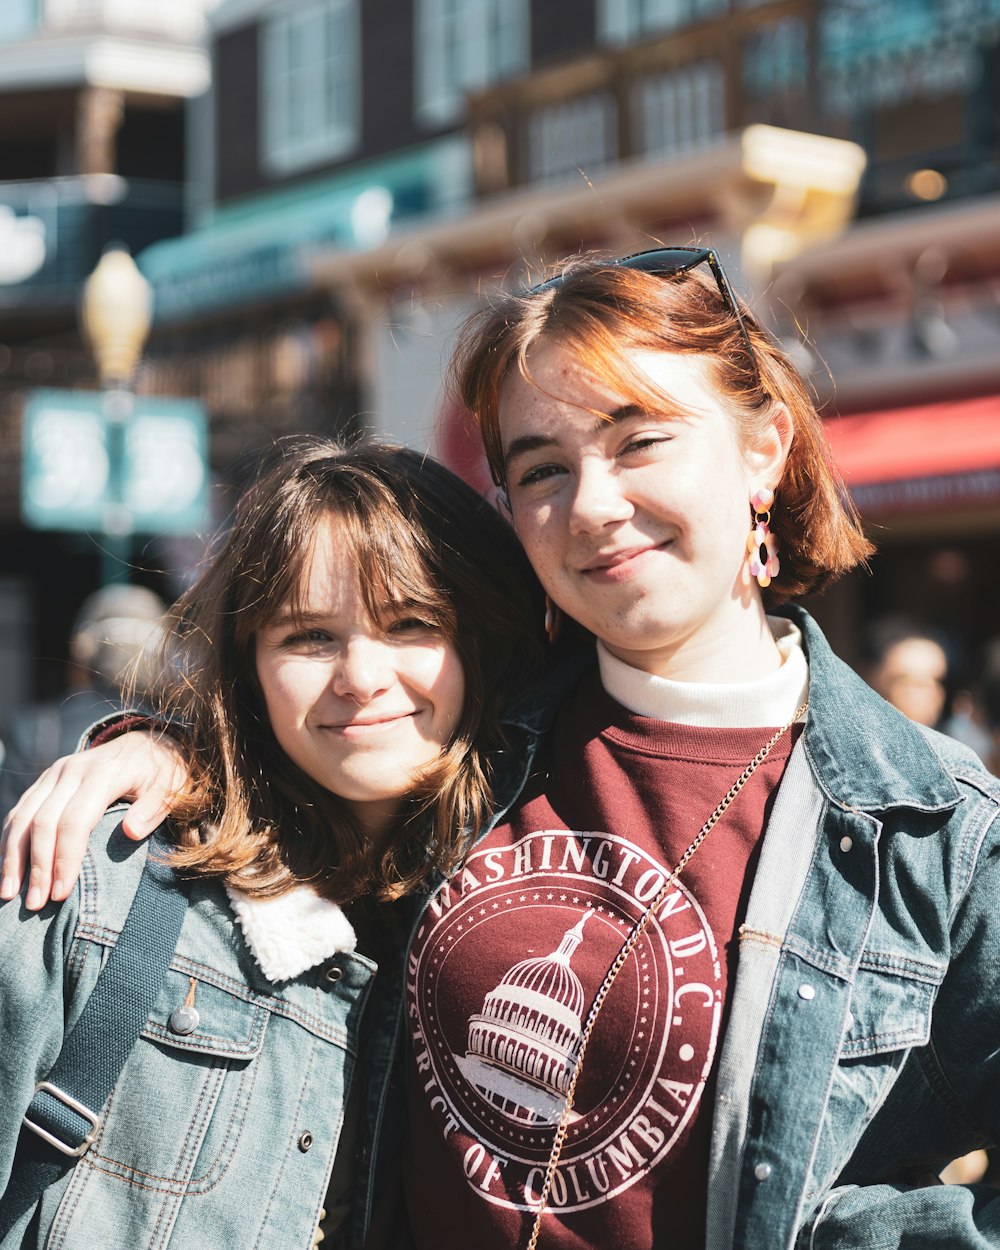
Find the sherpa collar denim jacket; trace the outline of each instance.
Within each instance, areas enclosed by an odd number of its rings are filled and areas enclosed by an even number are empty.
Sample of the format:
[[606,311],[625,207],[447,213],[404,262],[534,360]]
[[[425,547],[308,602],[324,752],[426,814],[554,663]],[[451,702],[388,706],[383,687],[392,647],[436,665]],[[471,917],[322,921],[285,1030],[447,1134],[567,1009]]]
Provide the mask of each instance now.
[[[71,1172],[44,1193],[37,1222],[28,1215],[3,1239],[3,1248],[48,1246],[69,1250],[161,1250],[165,1247],[203,1247],[214,1250],[309,1250],[317,1226],[342,1128],[345,1099],[356,1066],[361,1015],[376,966],[355,951],[355,933],[341,910],[304,887],[274,900],[248,900],[205,878],[193,883],[179,942],[157,1003],[104,1110],[97,1141]],[[147,844],[133,844],[120,832],[121,807],[111,810],[92,837],[77,890],[66,903],[28,914],[17,899],[0,906],[0,1193],[6,1185],[23,1112],[81,1013],[128,911],[146,858]],[[193,1028],[172,1014],[188,999],[198,1014]]]
[[[1000,1141],[1000,783],[960,744],[914,725],[877,696],[832,651],[808,614],[794,609],[810,665],[810,706],[804,732],[793,752],[768,825],[744,924],[730,1019],[720,1058],[714,1108],[705,1250],[983,1250],[1000,1248],[1000,1192],[983,1187],[911,1187],[909,1180],[986,1141]],[[531,745],[550,723],[560,692],[556,685],[517,721],[512,746],[495,777],[501,819],[531,771]],[[397,1078],[369,1089],[369,1108],[381,1142],[356,1213],[363,1225],[394,1162],[401,1125]],[[385,1022],[374,1071],[390,1075],[393,1039],[400,1036],[400,985]]]

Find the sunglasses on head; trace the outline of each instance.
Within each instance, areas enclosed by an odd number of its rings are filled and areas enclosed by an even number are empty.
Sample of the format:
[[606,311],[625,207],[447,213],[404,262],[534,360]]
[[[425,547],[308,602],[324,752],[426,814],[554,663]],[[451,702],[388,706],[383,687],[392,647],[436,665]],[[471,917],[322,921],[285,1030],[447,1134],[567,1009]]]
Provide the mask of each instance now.
[[[668,278],[688,271],[703,263],[707,263],[714,277],[726,308],[735,318],[754,373],[759,381],[759,369],[748,331],[735,294],[714,250],[707,248],[668,247],[645,251],[605,262],[605,267],[630,269]],[[561,286],[565,276],[559,275],[530,288],[526,294],[531,295]]]

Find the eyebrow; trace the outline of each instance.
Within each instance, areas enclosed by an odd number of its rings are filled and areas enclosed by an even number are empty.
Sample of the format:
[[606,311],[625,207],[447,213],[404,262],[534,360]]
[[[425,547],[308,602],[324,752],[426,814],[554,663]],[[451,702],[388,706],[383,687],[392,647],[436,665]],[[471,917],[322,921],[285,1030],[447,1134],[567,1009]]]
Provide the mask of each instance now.
[[304,625],[328,619],[331,613],[320,610],[312,610],[294,611],[284,606],[264,624],[264,628],[282,627],[286,625]]
[[[558,439],[552,435],[524,435],[513,440],[504,456],[504,468],[508,473],[512,462],[519,457],[534,451],[550,447],[558,446]],[[610,424],[618,423],[632,417],[646,415],[648,410],[638,404],[630,403],[620,406],[597,418],[594,424],[594,432],[599,433]]]

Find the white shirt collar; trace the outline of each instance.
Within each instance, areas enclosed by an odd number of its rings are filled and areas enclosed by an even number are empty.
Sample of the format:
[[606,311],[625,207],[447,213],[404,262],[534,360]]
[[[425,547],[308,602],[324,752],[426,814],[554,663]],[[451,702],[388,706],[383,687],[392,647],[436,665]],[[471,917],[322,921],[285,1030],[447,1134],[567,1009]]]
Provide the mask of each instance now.
[[634,713],[675,723],[723,728],[747,728],[783,725],[808,698],[809,674],[800,631],[794,623],[783,618],[767,617],[768,623],[782,659],[780,666],[771,674],[753,681],[723,684],[676,681],[652,675],[632,667],[615,657],[598,641],[597,647],[602,685],[610,696]]
[[271,898],[250,897],[227,883],[226,891],[247,944],[257,963],[268,980],[275,982],[288,981],[339,953],[355,951],[357,943],[355,931],[340,906],[322,898],[310,886],[300,885],[279,896]]

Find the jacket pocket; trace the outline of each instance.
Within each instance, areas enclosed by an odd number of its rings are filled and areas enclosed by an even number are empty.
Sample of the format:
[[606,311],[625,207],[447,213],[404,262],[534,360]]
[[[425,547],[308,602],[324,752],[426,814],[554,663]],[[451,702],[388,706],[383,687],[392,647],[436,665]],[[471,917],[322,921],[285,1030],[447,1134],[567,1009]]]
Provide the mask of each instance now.
[[814,1199],[839,1175],[869,1125],[890,1092],[911,1049],[927,1044],[930,1038],[933,1004],[945,968],[904,961],[892,956],[871,955],[864,957],[853,981],[850,1006],[837,1063],[833,1073],[807,1196]]
[[[168,974],[155,1009],[132,1052],[106,1108],[99,1137],[87,1157],[87,1164],[143,1189],[185,1193],[204,1192],[218,1182],[238,1146],[247,1115],[269,1017],[267,1007],[246,992],[232,992],[218,984],[197,980],[191,995],[191,976],[172,969]],[[176,1014],[188,999],[192,1004],[183,1014]]]
[[926,1044],[930,1038],[932,1009],[938,986],[944,975],[944,968],[870,955],[862,960],[852,987],[850,1015],[841,1050],[841,1061],[861,1059]]

